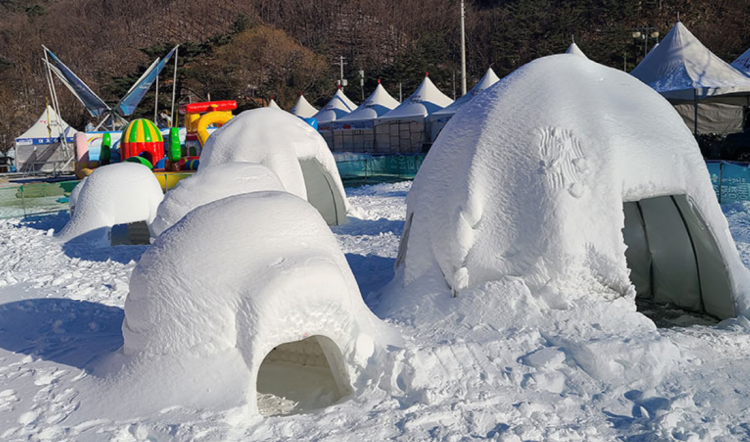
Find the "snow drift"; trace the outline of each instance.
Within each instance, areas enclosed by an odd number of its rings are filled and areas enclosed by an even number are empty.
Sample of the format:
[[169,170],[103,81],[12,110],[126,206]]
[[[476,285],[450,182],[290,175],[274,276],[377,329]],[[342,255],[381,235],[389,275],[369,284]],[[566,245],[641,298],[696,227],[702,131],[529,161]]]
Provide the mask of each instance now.
[[442,279],[459,297],[467,289],[489,281],[519,279],[535,293],[563,300],[566,293],[597,293],[609,295],[643,296],[724,317],[748,312],[750,287],[747,270],[742,266],[696,142],[682,120],[666,100],[634,77],[578,56],[564,54],[547,57],[529,63],[464,106],[447,125],[424,162],[407,197],[407,217],[397,262],[403,284],[430,278]]
[[[283,368],[313,366],[331,372],[338,390],[333,396],[340,397],[351,391],[351,384],[380,345],[389,341],[390,331],[365,306],[353,276],[335,238],[319,214],[303,200],[286,192],[257,192],[227,198],[197,208],[160,236],[142,257],[132,273],[123,322],[124,353],[142,360],[161,356],[212,360],[240,352],[252,384],[263,391],[263,362],[282,362]],[[256,388],[249,388],[247,403],[255,411],[258,395]],[[228,365],[226,376],[237,378],[236,367]],[[192,379],[176,380],[190,384]]]
[[322,136],[308,124],[284,111],[270,108],[261,108],[243,112],[235,117],[209,137],[202,154],[198,174],[209,167],[234,162],[249,162],[262,164],[277,174],[287,191],[306,200],[316,207],[330,225],[340,224],[346,220],[346,213],[349,206],[334,158]]
[[285,190],[277,175],[269,169],[259,164],[251,163],[229,163],[223,165],[207,168],[186,179],[181,180],[176,187],[167,193],[163,201],[159,206],[156,217],[151,226],[152,235],[157,236],[180,220],[190,211],[200,206],[231,196],[250,192],[276,190],[281,191]]
[[98,168],[75,188],[81,187],[80,191],[71,192],[75,195],[71,202],[73,209],[72,218],[60,233],[59,238],[67,241],[85,234],[102,243],[108,239],[111,227],[115,225],[143,221],[149,224],[153,221],[163,197],[161,186],[151,170],[139,164],[124,162]]

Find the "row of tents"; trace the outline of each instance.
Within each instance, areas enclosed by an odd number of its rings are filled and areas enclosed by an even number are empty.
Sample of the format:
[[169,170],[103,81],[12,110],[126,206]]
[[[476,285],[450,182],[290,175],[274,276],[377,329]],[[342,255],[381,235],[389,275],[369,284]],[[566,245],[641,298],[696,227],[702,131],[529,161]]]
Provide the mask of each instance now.
[[[465,95],[454,101],[440,92],[427,75],[415,92],[401,104],[396,100],[379,84],[371,95],[358,107],[339,89],[328,103],[320,110],[312,106],[302,94],[290,112],[303,118],[315,118],[319,129],[333,151],[385,153],[407,153],[418,152],[434,141],[441,130],[458,109],[500,79],[490,67],[478,83]],[[631,73],[661,94],[670,102],[695,134],[704,133],[728,134],[742,132],[745,127],[747,110],[750,106],[750,48],[730,65],[722,60],[702,44],[679,20],[661,42],[655,46]],[[573,42],[566,52],[586,57],[580,48]],[[272,99],[268,106],[279,107]]]

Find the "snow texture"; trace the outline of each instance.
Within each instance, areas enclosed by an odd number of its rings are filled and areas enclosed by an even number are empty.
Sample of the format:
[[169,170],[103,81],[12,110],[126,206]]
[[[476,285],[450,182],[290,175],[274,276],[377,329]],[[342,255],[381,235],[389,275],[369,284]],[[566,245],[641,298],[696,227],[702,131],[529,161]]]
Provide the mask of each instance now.
[[155,219],[157,209],[163,198],[163,194],[160,184],[150,169],[139,164],[124,162],[98,168],[79,185],[81,188],[72,200],[75,208],[73,216],[59,236],[64,242],[85,235],[88,239],[101,243],[107,242],[110,228],[115,225],[143,221],[149,224]]
[[625,257],[623,202],[665,195],[687,195],[712,232],[726,265],[738,313],[750,313],[750,279],[738,256],[725,219],[718,204],[701,153],[688,128],[666,100],[632,76],[573,55],[564,54],[541,58],[520,68],[462,108],[445,127],[422,165],[407,199],[407,230],[401,243],[399,280],[406,285],[433,279],[444,281],[459,296],[481,296],[476,289],[491,281],[515,281],[546,298],[553,308],[566,308],[571,293],[598,293],[610,298],[622,295],[634,296]]
[[[329,206],[328,200],[332,198],[336,201],[337,223],[343,222],[348,208],[344,189],[334,158],[322,136],[312,127],[300,119],[280,110],[268,108],[261,108],[243,112],[235,117],[210,136],[203,149],[198,174],[205,169],[233,162],[249,162],[261,164],[276,173],[287,191],[316,205],[321,212],[329,212],[317,204],[319,197]],[[327,221],[331,223],[331,216],[325,215]]]
[[151,225],[151,231],[156,237],[180,220],[189,212],[198,207],[230,196],[259,191],[285,191],[284,187],[276,174],[269,169],[259,164],[238,162],[225,164],[207,168],[196,174],[180,181],[176,187],[168,192],[159,206],[156,217]]
[[[231,197],[199,207],[158,238],[142,257],[132,274],[123,323],[124,353],[128,356],[154,358],[165,356],[213,358],[218,354],[241,353],[253,386],[262,361],[276,346],[313,336],[325,336],[335,344],[344,356],[339,366],[345,379],[356,379],[376,348],[391,342],[383,339],[392,334],[369,310],[363,302],[355,280],[334,237],[320,215],[305,201],[285,192],[257,192]],[[253,410],[256,404],[256,390],[248,390],[247,403]],[[190,384],[190,378],[181,381]]]

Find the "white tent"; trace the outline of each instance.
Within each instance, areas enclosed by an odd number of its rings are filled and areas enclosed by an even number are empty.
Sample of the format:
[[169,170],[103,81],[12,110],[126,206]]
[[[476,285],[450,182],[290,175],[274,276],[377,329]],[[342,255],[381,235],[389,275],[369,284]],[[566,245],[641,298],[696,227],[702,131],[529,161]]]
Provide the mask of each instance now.
[[438,89],[426,75],[424,80],[414,93],[397,107],[378,118],[375,123],[376,143],[375,148],[377,153],[410,153],[421,152],[424,145],[430,142],[429,133],[425,128],[425,117],[451,104],[454,101],[442,93]]
[[52,107],[47,105],[45,110],[31,127],[15,139],[15,154],[17,170],[22,171],[40,171],[44,172],[59,171],[67,164],[66,170],[73,170],[73,163],[68,161],[72,156],[72,150],[64,148],[60,138],[64,136],[65,143],[73,144],[73,137],[76,131],[56,113]]
[[719,58],[703,45],[681,22],[677,22],[659,45],[653,48],[631,74],[650,86],[672,102],[685,121],[695,133],[705,133],[710,132],[723,133],[740,132],[744,126],[743,108],[747,107],[750,93],[750,78]]
[[[161,392],[166,390],[173,404],[186,396],[193,406],[210,409],[217,390],[221,399],[264,415],[295,413],[328,406],[350,393],[358,385],[364,386],[365,367],[397,336],[366,307],[339,243],[318,213],[307,202],[287,192],[255,192],[222,199],[195,209],[162,235],[147,249],[132,272],[122,328],[124,357],[139,361],[134,370],[143,370],[121,382],[158,385]],[[212,367],[209,381],[205,379],[205,366]]]
[[[750,274],[739,257],[695,139],[669,103],[651,89],[624,72],[599,65],[587,59],[561,54],[539,59],[522,67],[463,107],[429,151],[407,197],[406,223],[397,260],[398,276],[403,284],[436,287],[430,280],[446,284],[458,298],[486,292],[471,289],[492,282],[537,293],[551,306],[566,306],[579,297],[599,296],[609,300],[621,296],[671,304],[723,318],[750,313]],[[412,300],[422,308],[427,299]]]
[[326,130],[332,122],[351,113],[356,107],[345,95],[341,89],[337,89],[336,93],[326,105],[312,117],[318,121],[318,130]]
[[750,49],[747,50],[735,60],[730,64],[738,70],[750,76]]
[[280,109],[281,109],[280,107],[275,101],[272,97],[268,103],[267,107],[271,108]]
[[483,91],[497,82],[499,78],[490,66],[485,74],[475,86],[469,91],[450,105],[433,113],[427,117],[428,125],[430,129],[431,140],[434,141],[442,129],[458,110]]
[[306,118],[310,118],[319,111],[314,107],[307,101],[302,93],[301,93],[295,105],[291,108],[289,112],[299,117]]
[[572,54],[582,56],[588,58],[574,41],[568,48],[565,53],[570,54]]
[[280,179],[286,191],[306,200],[319,210],[324,219],[332,226],[346,222],[346,214],[349,207],[344,188],[339,175],[335,160],[324,139],[315,129],[305,122],[283,111],[267,108],[259,108],[240,113],[210,136],[202,152],[198,175],[212,168],[235,162],[247,162],[261,164],[275,173]]
[[376,119],[398,106],[399,102],[392,97],[388,93],[378,80],[378,85],[371,95],[357,108],[349,114],[337,119],[332,125],[333,129],[328,141],[331,150],[339,152],[371,152],[374,148],[375,141],[374,124]]

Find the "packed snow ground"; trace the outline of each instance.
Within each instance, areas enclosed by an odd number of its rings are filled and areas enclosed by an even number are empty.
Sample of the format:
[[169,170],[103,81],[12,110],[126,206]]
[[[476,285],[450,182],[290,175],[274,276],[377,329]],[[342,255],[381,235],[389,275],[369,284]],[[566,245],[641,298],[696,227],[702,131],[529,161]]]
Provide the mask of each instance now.
[[[122,246],[94,249],[53,239],[69,219],[65,214],[0,224],[0,440],[101,441],[356,440],[645,441],[659,440],[718,441],[750,440],[750,321],[735,318],[712,326],[698,325],[657,329],[650,320],[636,312],[632,299],[605,300],[587,296],[584,286],[562,306],[542,293],[530,293],[511,281],[486,283],[461,299],[448,298],[445,287],[422,286],[416,304],[394,302],[400,289],[390,284],[405,212],[405,198],[410,182],[348,189],[353,216],[348,224],[333,228],[369,306],[403,333],[407,341],[374,370],[354,382],[354,394],[327,408],[279,417],[251,416],[244,408],[202,409],[174,406],[144,416],[137,412],[150,397],[124,394],[113,404],[106,374],[97,371],[98,363],[121,348],[123,311],[130,273],[146,246]],[[723,207],[744,264],[750,267],[750,203]],[[268,406],[294,410],[293,402]],[[261,400],[275,400],[263,394]]]

